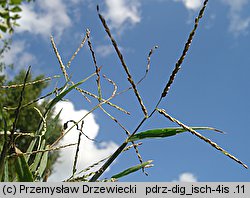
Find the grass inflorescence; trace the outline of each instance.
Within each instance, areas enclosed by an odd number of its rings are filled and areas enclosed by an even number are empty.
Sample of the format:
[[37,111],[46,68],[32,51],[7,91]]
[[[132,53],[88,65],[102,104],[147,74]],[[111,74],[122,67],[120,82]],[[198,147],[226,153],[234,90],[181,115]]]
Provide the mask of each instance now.
[[[8,166],[7,160],[12,157],[16,157],[18,161],[18,171],[16,172],[18,181],[28,181],[47,180],[48,174],[46,167],[48,160],[48,153],[72,146],[76,146],[74,161],[72,164],[72,175],[64,181],[87,181],[91,182],[100,181],[115,181],[120,178],[137,171],[152,167],[152,160],[144,161],[139,152],[139,147],[142,144],[135,141],[142,141],[146,139],[165,138],[186,132],[189,132],[207,143],[244,167],[248,169],[247,165],[212,141],[199,133],[197,130],[211,130],[222,133],[220,130],[210,127],[189,127],[170,115],[163,109],[159,108],[163,99],[166,97],[189,51],[200,21],[203,16],[209,0],[205,0],[194,22],[194,26],[189,35],[182,52],[174,67],[172,72],[159,97],[160,98],[155,104],[155,108],[149,113],[138,90],[138,85],[146,78],[149,71],[150,71],[151,57],[154,51],[159,46],[154,46],[149,52],[147,59],[146,72],[137,83],[133,79],[123,55],[120,50],[117,42],[112,35],[111,31],[105,19],[100,12],[99,6],[97,6],[97,12],[100,20],[109,38],[120,61],[122,67],[126,74],[130,87],[122,91],[118,92],[118,85],[114,81],[103,74],[100,66],[98,66],[97,58],[95,54],[95,50],[90,37],[90,30],[87,28],[85,36],[65,67],[60,54],[52,35],[51,38],[51,43],[65,81],[64,85],[56,88],[47,94],[22,105],[22,100],[25,95],[25,86],[32,85],[49,81],[59,76],[50,77],[31,82],[27,82],[27,77],[30,72],[30,66],[27,72],[23,84],[9,85],[2,85],[0,89],[13,89],[23,87],[20,95],[20,99],[17,107],[3,107],[7,111],[11,111],[15,110],[16,116],[11,130],[5,129],[0,135],[4,135],[4,146],[1,153],[0,159],[1,171],[5,170],[5,174],[0,175],[3,180],[7,180]],[[124,140],[113,154],[95,162],[87,168],[83,168],[79,171],[76,167],[78,162],[81,138],[83,134],[89,141],[93,141],[98,144],[98,141],[90,138],[84,132],[84,119],[98,108],[124,131],[127,137]],[[97,104],[90,109],[80,120],[69,120],[64,123],[61,135],[51,144],[47,144],[45,137],[46,133],[48,133],[47,118],[57,103],[65,98],[67,94],[75,90],[78,91],[90,104],[91,100],[87,96],[91,97],[92,100],[96,100]],[[16,124],[21,110],[40,101],[41,100],[54,95],[56,96],[49,102],[45,110],[41,111],[37,108],[35,108],[41,119],[36,131],[33,133],[27,133],[32,140],[27,150],[23,153],[17,148],[10,154],[8,154],[11,147],[15,147],[15,138],[16,134],[20,138],[25,135],[21,132],[16,130]],[[140,121],[133,131],[129,131],[121,119],[116,118],[113,113],[106,109],[104,105],[108,105],[125,114],[130,115],[128,111],[118,105],[111,102],[112,99],[132,89],[138,102],[138,106],[141,110],[143,114]],[[86,42],[93,61],[94,68],[94,72],[80,81],[75,83],[68,71],[72,66],[73,61]],[[99,180],[102,175],[118,157],[121,154],[132,148],[135,150],[139,163],[120,172],[107,179]],[[149,129],[145,131],[139,131],[142,125],[156,113],[161,114],[172,122],[176,123],[179,127],[167,128]],[[79,133],[78,140],[76,143],[60,146],[56,146],[64,136],[75,127]],[[96,94],[82,88],[81,85],[85,83],[94,76],[96,77]],[[113,90],[108,98],[104,98],[104,96],[101,82],[113,85]],[[68,123],[73,123],[73,126],[68,127]],[[24,172],[30,177],[25,177]],[[59,113],[56,120],[58,121]],[[31,154],[34,157],[30,158]]]

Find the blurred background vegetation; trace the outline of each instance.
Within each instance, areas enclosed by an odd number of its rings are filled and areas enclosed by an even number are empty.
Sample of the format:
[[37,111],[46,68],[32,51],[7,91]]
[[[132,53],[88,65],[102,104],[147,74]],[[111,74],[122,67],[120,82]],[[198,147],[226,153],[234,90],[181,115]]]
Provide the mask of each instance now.
[[[18,105],[18,101],[20,100],[20,94],[23,86],[9,87],[11,85],[19,85],[23,83],[26,72],[25,70],[14,72],[18,74],[14,78],[10,79],[8,73],[16,69],[14,64],[8,65],[4,62],[4,57],[6,53],[11,47],[11,37],[14,33],[14,27],[19,26],[17,20],[21,18],[20,14],[22,11],[21,4],[25,2],[31,3],[35,3],[34,0],[0,0],[0,110],[0,152],[2,153],[4,141],[4,119],[7,123],[7,131],[10,131],[16,115],[15,109]],[[27,106],[27,107],[21,109],[16,128],[16,132],[27,133],[34,133],[38,130],[39,124],[41,121],[41,117],[34,107],[38,108],[42,114],[44,113],[46,105],[48,104],[48,100],[43,100]],[[50,84],[46,81],[30,85],[25,88],[25,93],[22,104],[26,104],[39,98],[44,90]],[[54,119],[53,112],[48,116],[47,121],[50,133],[46,133],[45,137],[47,144],[51,144],[60,136],[61,126],[58,122],[53,122]],[[28,136],[15,136],[15,144],[22,152],[26,152],[32,138]],[[53,169],[53,165],[59,155],[58,151],[49,154],[47,168],[51,170]],[[31,82],[41,80],[46,77],[42,74],[35,76],[31,74],[28,77],[27,82]],[[10,180],[15,179],[14,160],[9,160],[9,169],[14,171],[7,171],[10,173],[14,173],[9,175]],[[32,156],[29,160],[32,161]]]

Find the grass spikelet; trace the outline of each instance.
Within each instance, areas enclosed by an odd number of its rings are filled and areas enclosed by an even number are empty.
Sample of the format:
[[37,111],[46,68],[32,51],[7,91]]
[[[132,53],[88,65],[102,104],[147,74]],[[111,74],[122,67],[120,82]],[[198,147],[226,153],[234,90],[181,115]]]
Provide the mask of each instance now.
[[158,112],[163,115],[171,121],[177,123],[177,124],[193,134],[204,141],[209,144],[216,149],[220,151],[227,156],[233,160],[240,164],[245,168],[248,168],[248,166],[234,156],[232,155],[222,148],[217,144],[209,139],[203,136],[199,133],[193,129],[187,126],[181,122],[176,119],[172,117],[168,114],[166,112],[164,109],[157,109]]
[[84,45],[87,39],[87,32],[83,39],[81,43],[80,44],[80,45],[74,53],[70,59],[67,64],[67,68],[70,68],[70,66],[72,62],[77,55],[78,53]]
[[162,93],[161,98],[163,98],[167,95],[170,88],[177,74],[180,69],[183,62],[189,49],[196,31],[197,28],[199,24],[199,22],[203,15],[208,2],[208,0],[205,0],[203,6],[198,15],[198,17],[196,17],[194,26],[190,34],[189,35],[188,39],[185,45],[181,56],[178,60],[175,65],[175,67],[170,77],[168,82],[165,87]]
[[51,34],[50,40],[51,38],[51,43],[54,50],[55,54],[57,58],[62,72],[64,76],[66,81],[70,80],[69,79],[69,76],[68,75],[65,67],[62,60],[57,48],[55,43],[54,40],[53,36]]
[[142,99],[137,89],[136,85],[133,80],[128,68],[123,57],[122,53],[121,53],[117,44],[111,33],[109,28],[105,20],[101,14],[100,14],[99,10],[99,6],[97,6],[97,9],[98,15],[109,37],[110,38],[113,45],[118,56],[125,71],[127,75],[127,79],[130,83],[131,84],[135,94],[137,98],[145,117],[149,117],[148,116],[147,110],[143,103]]

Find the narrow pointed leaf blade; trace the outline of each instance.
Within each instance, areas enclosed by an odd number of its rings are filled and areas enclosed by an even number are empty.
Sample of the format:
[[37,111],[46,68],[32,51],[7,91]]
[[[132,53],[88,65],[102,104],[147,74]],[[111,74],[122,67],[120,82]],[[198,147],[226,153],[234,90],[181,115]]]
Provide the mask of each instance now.
[[8,162],[8,158],[6,158],[4,166],[5,166],[4,169],[4,182],[9,182],[9,169],[8,165],[9,167]]
[[[40,164],[38,170],[38,176],[41,178],[47,166],[48,158],[48,152],[44,152],[42,156]],[[49,149],[49,148],[48,144],[45,149]]]
[[[35,157],[34,162],[31,166],[31,171],[34,172],[36,171],[38,167],[42,157],[42,153],[40,152],[38,153],[37,153]],[[44,139],[41,144],[40,148],[37,149],[39,150],[44,150],[45,146],[46,140]]]
[[45,135],[50,134],[52,134],[54,130],[55,132],[56,128],[57,127],[60,120],[60,115],[62,111],[62,108],[57,115],[53,118],[52,119],[48,125],[47,126],[47,130],[45,131]]
[[[188,130],[181,128],[183,127],[176,127],[174,128],[163,128],[147,130],[147,131],[140,132],[128,138],[128,142],[136,141],[144,139],[161,138],[163,138],[176,135],[180,133],[186,132]],[[192,129],[197,130],[213,130],[217,131],[219,130],[209,127],[191,127]]]
[[29,168],[29,166],[26,160],[25,159],[25,158],[21,151],[17,148],[15,148],[16,152],[19,155],[16,158],[15,168],[16,168],[17,177],[19,182],[32,182],[34,181],[33,178],[32,174]]
[[[38,139],[38,137],[34,137],[34,138],[31,142],[26,152],[32,152],[32,150],[33,150]],[[27,155],[25,156],[24,156],[27,162],[29,160],[30,156],[31,155]]]
[[132,173],[137,171],[141,169],[146,167],[147,166],[152,165],[151,162],[152,164],[152,160],[148,160],[150,161],[144,162],[135,166],[129,168],[117,174],[112,176],[111,178],[117,179],[125,176]]
[[83,83],[93,76],[95,75],[95,73],[93,74],[79,82],[73,85],[72,85],[67,89],[63,91],[50,102],[48,109],[50,109],[58,102],[64,97],[72,90],[75,89],[75,88]]

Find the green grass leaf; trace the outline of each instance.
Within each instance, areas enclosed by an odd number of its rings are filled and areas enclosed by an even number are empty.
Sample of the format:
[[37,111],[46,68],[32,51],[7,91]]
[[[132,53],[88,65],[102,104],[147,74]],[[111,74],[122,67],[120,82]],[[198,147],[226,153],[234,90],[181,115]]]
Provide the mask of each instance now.
[[[38,137],[34,137],[29,146],[26,152],[32,152],[38,139],[40,138]],[[30,155],[25,155],[27,156],[24,156],[27,162],[30,158]]]
[[[38,177],[39,177],[41,178],[47,166],[48,158],[48,152],[44,152],[42,156],[40,164],[38,168]],[[48,144],[45,149],[45,150],[50,148]]]
[[15,168],[16,168],[17,177],[19,182],[32,182],[34,181],[33,178],[32,174],[29,168],[29,166],[22,152],[17,148],[15,148],[15,150],[18,155],[16,158]]
[[[128,142],[136,141],[144,139],[161,138],[163,138],[176,135],[180,133],[186,132],[188,130],[186,130],[181,127],[177,127],[173,128],[167,128],[153,129],[141,132],[138,133],[128,138],[127,141]],[[216,129],[209,127],[191,127],[192,129],[197,130],[215,130],[216,132]]]
[[[35,157],[34,162],[31,166],[31,171],[34,172],[36,171],[40,163],[42,157],[42,153],[38,152],[40,153],[37,153]],[[45,146],[46,140],[44,139],[41,144],[41,146],[37,149],[40,150],[44,150]]]
[[151,160],[144,162],[135,166],[129,168],[117,174],[112,176],[111,178],[117,179],[125,176],[132,173],[137,171],[141,169],[147,167],[145,166],[149,166],[151,165],[152,167],[152,160]]
[[47,125],[47,130],[46,130],[44,135],[49,134],[49,135],[53,133],[53,131],[55,131],[57,127],[60,120],[60,116],[62,109],[61,109],[57,115],[53,118],[52,118],[51,122]]
[[72,90],[75,89],[75,88],[83,83],[93,76],[95,75],[95,73],[93,74],[79,82],[71,86],[67,89],[63,89],[63,91],[50,102],[48,108],[49,110],[58,102],[64,97]]
[[4,170],[4,182],[9,182],[9,170],[8,165],[9,167],[8,162],[8,158],[5,159]]

